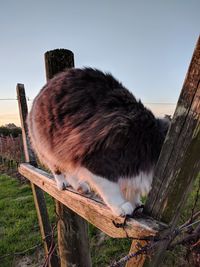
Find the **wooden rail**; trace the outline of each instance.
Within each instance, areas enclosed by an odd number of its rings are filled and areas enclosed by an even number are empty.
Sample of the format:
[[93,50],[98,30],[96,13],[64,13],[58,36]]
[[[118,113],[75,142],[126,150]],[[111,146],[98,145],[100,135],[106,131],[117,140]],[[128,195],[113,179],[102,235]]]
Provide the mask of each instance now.
[[124,222],[124,218],[115,216],[112,212],[101,200],[92,198],[89,196],[81,195],[77,192],[69,189],[61,191],[57,189],[56,183],[50,174],[49,174],[44,171],[34,167],[32,165],[24,163],[19,166],[19,172],[33,183],[52,196],[57,200],[65,205],[88,221],[107,234],[112,237],[117,238],[124,238],[129,237],[133,238],[142,239],[148,236],[153,236],[162,230],[166,228],[166,225],[158,222],[149,217],[136,218],[132,218],[128,220],[124,228],[122,227],[116,227],[116,224],[121,224]]

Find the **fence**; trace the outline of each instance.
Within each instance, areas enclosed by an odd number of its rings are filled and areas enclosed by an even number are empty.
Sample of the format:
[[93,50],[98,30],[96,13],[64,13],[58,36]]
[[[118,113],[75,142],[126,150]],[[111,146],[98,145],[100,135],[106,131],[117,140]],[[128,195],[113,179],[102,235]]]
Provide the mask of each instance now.
[[[180,211],[183,207],[187,196],[200,169],[200,159],[199,155],[200,147],[200,38],[199,38],[179,99],[174,116],[160,155],[156,169],[151,192],[145,205],[145,213],[140,217],[136,217],[125,220],[123,218],[114,216],[110,210],[103,203],[97,199],[83,196],[72,190],[67,190],[60,192],[57,188],[55,182],[50,175],[43,171],[38,169],[33,152],[30,148],[25,121],[27,114],[27,107],[25,93],[23,85],[18,84],[17,89],[25,153],[26,163],[20,165],[19,172],[31,181],[32,188],[42,235],[49,260],[49,266],[56,267],[60,265],[63,267],[71,266],[86,267],[91,267],[87,230],[87,220],[112,237],[132,238],[131,254],[138,255],[127,263],[126,267],[137,266],[160,266],[164,256],[168,244],[172,241],[173,235],[177,233],[177,221],[180,215]],[[67,50],[54,50],[45,54],[45,59],[47,74],[47,79],[52,78],[57,72],[61,71],[67,67],[73,67],[74,64],[72,52]],[[52,242],[47,238],[51,232],[51,228],[48,219],[48,215],[45,204],[42,189],[55,198],[56,202],[56,211],[59,219],[58,224],[58,242],[59,248],[60,264],[52,250]],[[154,256],[151,261],[144,255],[147,251],[148,247],[154,248]],[[145,252],[139,254],[139,250]],[[112,266],[120,266],[122,265],[116,264]],[[147,246],[149,242],[153,245]],[[159,241],[162,243],[155,243]]]

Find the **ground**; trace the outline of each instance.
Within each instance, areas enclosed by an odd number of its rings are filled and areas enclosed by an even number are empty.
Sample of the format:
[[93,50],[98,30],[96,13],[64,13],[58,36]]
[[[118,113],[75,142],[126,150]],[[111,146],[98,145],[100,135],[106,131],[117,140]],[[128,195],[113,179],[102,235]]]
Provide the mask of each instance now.
[[[4,174],[0,176],[0,255],[0,267],[7,267],[11,266],[16,267],[23,266],[21,267],[30,266],[39,267],[43,265],[44,261],[44,256],[42,244],[40,236],[38,223],[31,190],[29,184],[24,182],[24,180],[20,181]],[[91,225],[89,227],[89,232],[91,243],[91,249],[93,261],[93,266],[104,266],[109,263],[115,258],[119,258],[127,252],[130,246],[130,240],[115,239],[115,240],[108,237]],[[54,201],[46,193],[45,197],[46,197],[49,214],[52,224],[55,222],[54,211]],[[16,253],[20,253],[20,255],[15,255]]]
[[[45,260],[35,208],[31,191],[29,184],[22,179],[17,179],[4,174],[0,175],[0,267],[26,267],[31,266],[38,267],[43,266]],[[131,240],[127,239],[114,239],[110,238],[91,225],[89,227],[89,232],[91,247],[92,261],[94,267],[105,267],[116,259],[119,259],[127,253],[130,247]],[[168,253],[168,257],[163,266],[167,267],[178,266],[176,267],[190,266],[184,258],[185,250],[179,247],[173,252]],[[191,195],[185,209],[182,214],[181,221],[183,222],[187,218],[191,211],[191,209],[195,196],[195,187],[194,191]],[[52,225],[55,221],[54,202],[51,197],[45,194],[50,218]],[[200,207],[200,202],[198,204]]]

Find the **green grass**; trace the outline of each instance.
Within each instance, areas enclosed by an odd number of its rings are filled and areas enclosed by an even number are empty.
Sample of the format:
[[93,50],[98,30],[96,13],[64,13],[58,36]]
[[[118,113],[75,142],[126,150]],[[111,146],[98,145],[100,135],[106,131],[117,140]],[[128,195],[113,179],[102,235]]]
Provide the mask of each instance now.
[[[6,175],[0,175],[0,257],[4,255],[23,251],[34,246],[35,245],[41,243],[41,238],[39,232],[39,228],[37,220],[37,217],[30,186],[27,184],[22,184],[17,180],[10,177]],[[13,255],[0,260],[0,267],[8,267],[12,265]],[[51,220],[53,220],[54,216],[52,201],[50,197],[47,197],[47,202],[49,207],[49,212]],[[33,254],[33,251],[28,252]]]
[[[191,267],[195,266],[191,263],[188,263],[186,256],[187,251],[185,247],[183,246],[177,246],[174,251],[168,251],[166,254],[166,259],[164,260],[163,267],[172,267],[170,266],[179,267]],[[181,225],[187,221],[191,217],[193,206],[194,208],[194,203],[196,199],[197,192],[200,180],[200,174],[199,174],[196,179],[191,192],[181,213],[181,214],[178,225]],[[199,210],[200,204],[200,195],[199,195],[194,212]]]
[[[95,227],[93,225],[89,225],[89,230],[90,244],[92,260],[93,267],[104,267],[108,265],[114,261],[116,259],[118,259],[127,254],[130,248],[131,244],[131,240],[129,239],[114,239],[109,237],[101,232]],[[104,241],[99,244],[99,239],[100,241],[102,234],[104,237]]]
[[108,238],[101,247],[94,247],[91,254],[92,254],[93,266],[96,267],[103,267],[107,266],[116,260],[119,259],[124,256],[129,252],[131,244],[131,240],[127,239],[116,239]]
[[[41,243],[41,239],[35,207],[30,186],[6,175],[0,175],[0,266],[3,267],[8,267],[13,266],[13,255],[1,259],[2,255],[10,254],[23,251],[36,245]],[[98,229],[91,225],[89,225],[89,233],[93,267],[104,267],[116,259],[119,259],[128,253],[132,241],[128,239],[113,239],[106,236],[104,237],[104,241],[99,244],[99,240],[102,235]],[[163,266],[168,267],[177,266],[189,266],[185,260],[185,249],[182,247],[178,247],[175,251],[167,253],[167,257]],[[196,194],[198,179],[197,179],[192,192],[188,199],[185,207],[182,212],[179,224],[181,224],[187,220],[190,216]],[[54,202],[50,196],[45,195],[47,202],[48,209],[51,222],[55,223]],[[35,250],[31,250],[24,254],[34,254]],[[196,206],[200,208],[200,197]]]
[[[29,184],[21,184],[18,180],[5,175],[0,175],[0,257],[4,255],[23,251],[36,245],[41,243],[41,238],[32,194],[31,189]],[[94,267],[102,267],[111,262],[113,259],[118,258],[127,253],[130,247],[131,241],[127,239],[126,240],[120,239],[114,239],[107,237],[103,243],[97,246],[99,239],[100,231],[92,225],[89,225],[89,233],[91,244],[91,252]],[[55,222],[54,213],[54,204],[51,198],[46,194],[47,205],[51,221]],[[12,266],[14,256],[12,255],[0,260],[0,267],[7,267]],[[32,250],[27,253],[33,254],[34,250]]]

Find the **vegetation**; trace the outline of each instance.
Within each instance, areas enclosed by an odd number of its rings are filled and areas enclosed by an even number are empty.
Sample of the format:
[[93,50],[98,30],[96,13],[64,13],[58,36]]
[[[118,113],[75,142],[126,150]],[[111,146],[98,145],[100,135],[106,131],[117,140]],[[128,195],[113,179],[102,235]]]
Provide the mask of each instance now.
[[[19,266],[14,263],[25,254],[34,259],[30,266],[41,266],[44,262],[44,255],[39,259],[40,264],[35,262],[33,265],[34,260],[36,261],[38,251],[42,251],[42,243],[39,231],[39,228],[31,190],[29,184],[20,181],[4,174],[0,176],[0,238],[0,266],[2,267]],[[114,239],[110,238],[91,225],[89,227],[89,232],[91,243],[91,249],[93,265],[95,267],[103,267],[127,254],[132,240],[126,239]],[[185,258],[186,250],[184,247],[178,247],[175,251],[167,253],[169,254],[163,266],[168,267],[177,266],[190,266]],[[190,216],[193,205],[196,195],[197,184],[196,184],[183,212],[181,217],[180,224],[186,221]],[[53,225],[55,222],[54,203],[51,197],[46,195],[47,204],[51,221]],[[14,253],[22,252],[27,251],[19,255],[14,255]],[[200,207],[200,198],[196,206]],[[26,249],[34,248],[30,250]]]
[[17,165],[24,160],[24,156],[22,140],[22,135],[21,137],[22,132],[21,128],[12,123],[11,123],[4,126],[0,126],[0,162],[4,162],[5,165],[6,163],[8,167],[13,167],[13,164]]
[[0,137],[1,135],[4,136],[8,136],[12,135],[12,137],[16,137],[20,135],[22,133],[21,128],[14,125],[8,125],[6,126],[0,126]]
[[[24,251],[38,244],[41,244],[41,238],[39,234],[39,227],[38,225],[36,211],[35,211],[33,198],[29,184],[25,183],[20,183],[19,180],[10,177],[6,175],[0,175],[0,218],[0,267],[7,267],[12,266],[14,257],[14,253]],[[47,202],[49,209],[49,213],[52,223],[54,220],[54,208],[52,204],[52,199],[47,195]],[[35,251],[31,250],[26,253],[31,254]],[[8,254],[12,254],[3,258],[1,257]]]

